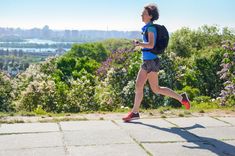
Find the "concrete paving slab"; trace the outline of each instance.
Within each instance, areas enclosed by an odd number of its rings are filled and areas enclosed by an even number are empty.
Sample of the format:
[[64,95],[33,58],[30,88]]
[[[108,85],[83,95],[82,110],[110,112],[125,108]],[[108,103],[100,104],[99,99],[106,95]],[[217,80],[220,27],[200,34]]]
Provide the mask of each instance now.
[[49,147],[58,147],[63,146],[62,139],[62,134],[58,132],[53,132],[49,133],[44,133],[26,134],[20,134],[4,135],[0,135],[0,151],[4,150],[15,149],[30,148]]
[[107,145],[89,146],[83,146],[73,147],[69,147],[68,150],[71,156],[95,156],[104,156],[108,155],[117,156],[128,156],[132,155],[137,156],[147,156],[146,152],[139,146],[136,144],[110,144],[112,145]]
[[221,155],[230,156],[235,156],[235,140],[225,141],[215,140],[211,141],[213,140],[207,140],[211,142],[209,143],[212,143],[219,152],[220,150]]
[[202,139],[204,140],[209,139],[211,140],[216,139],[222,140],[223,139],[235,139],[235,127],[211,127],[209,128],[198,128],[189,130],[189,132],[190,132],[196,135]]
[[65,156],[65,153],[63,147],[52,147],[50,148],[36,148],[26,149],[10,150],[6,150],[0,151],[0,155],[3,156]]
[[[169,122],[164,119],[142,119],[127,123],[120,120],[110,121],[105,120],[87,121],[77,121],[53,123],[6,124],[0,125],[0,156],[16,156],[14,155],[21,156],[41,155],[45,156],[54,155],[58,156],[81,155],[131,155],[147,155],[146,151],[141,147],[134,140],[141,143],[145,149],[154,155],[160,155],[201,156],[226,155],[235,156],[235,126],[228,124],[222,121],[233,123],[233,118],[222,117],[218,118],[219,120],[209,117],[191,117],[189,118],[166,118]],[[174,124],[176,124],[184,128],[178,127]]]
[[135,124],[140,126],[138,128],[138,126],[134,129],[130,129],[123,127],[129,134],[140,142],[160,142],[179,141],[196,141],[201,140],[183,129],[178,128],[176,127],[172,127],[166,128],[155,126],[156,125],[147,124],[140,122],[136,122],[134,123],[127,123],[130,124]]
[[142,145],[147,149],[145,150],[147,150],[155,156],[217,156],[219,155],[219,151],[218,151],[212,146],[202,142],[182,142],[180,143],[147,143]]
[[115,130],[121,129],[113,123],[111,122],[113,121],[71,121],[69,122],[60,122],[59,124],[61,125],[61,129],[64,131],[87,130],[93,129],[98,130],[106,130],[117,129]]
[[235,125],[235,117],[217,117],[218,119],[229,123],[233,125],[234,127]]
[[110,130],[104,130],[86,129],[88,130],[78,131],[68,131],[64,132],[65,143],[70,146],[73,145],[101,145],[108,144],[127,143],[134,143],[134,141],[130,138],[128,134],[127,134],[122,130],[121,129],[117,130],[112,129]]
[[[138,120],[134,120],[130,122],[124,122],[121,120],[115,120],[116,123],[123,128],[128,129],[144,128],[148,128],[150,127],[143,124],[151,125],[159,127],[174,127],[176,126],[168,122],[163,119],[140,119]],[[141,124],[138,123],[143,123]]]
[[38,132],[54,132],[59,131],[59,127],[58,127],[57,123],[19,123],[17,124],[0,124],[0,134],[15,133],[21,133]]
[[205,127],[210,127],[227,126],[231,126],[231,125],[221,121],[215,119],[211,117],[188,117],[190,118],[185,117],[183,118],[167,118],[166,120],[171,122],[179,126],[180,127],[190,127],[196,125],[194,124],[198,124]]

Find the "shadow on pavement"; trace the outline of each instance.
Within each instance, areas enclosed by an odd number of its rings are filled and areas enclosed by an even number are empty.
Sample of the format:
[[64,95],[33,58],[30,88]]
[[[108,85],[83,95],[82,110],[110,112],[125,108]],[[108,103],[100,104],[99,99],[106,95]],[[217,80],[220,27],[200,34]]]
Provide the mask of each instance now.
[[[199,124],[196,124],[190,127],[180,128],[174,127],[168,128],[164,128],[149,124],[147,124],[140,122],[136,121],[132,121],[128,123],[135,124],[139,124],[150,127],[156,129],[171,133],[178,135],[183,138],[188,142],[193,143],[198,146],[193,147],[191,146],[187,146],[183,145],[183,147],[193,149],[197,149],[208,150],[218,155],[219,156],[235,156],[235,146],[229,144],[225,142],[221,141],[217,139],[200,136],[199,136],[187,131],[188,130],[194,129],[197,128],[205,128],[205,127]],[[190,134],[200,139],[202,141],[190,141],[191,139],[190,135],[188,134]]]

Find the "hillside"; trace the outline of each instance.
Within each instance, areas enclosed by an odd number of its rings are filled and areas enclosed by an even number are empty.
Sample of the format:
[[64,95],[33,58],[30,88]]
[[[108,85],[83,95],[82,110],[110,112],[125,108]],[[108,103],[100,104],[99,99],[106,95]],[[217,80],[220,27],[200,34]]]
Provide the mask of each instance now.
[[[127,39],[111,39],[103,41],[81,44],[74,44],[71,49],[62,56],[50,58],[41,63],[30,65],[28,69],[13,79],[8,77],[2,72],[0,76],[1,87],[0,94],[0,111],[20,111],[53,112],[57,113],[64,112],[108,111],[112,111],[128,107],[132,107],[134,97],[135,79],[141,63],[141,52],[133,46],[132,41]],[[195,30],[191,30],[187,28],[182,28],[171,35],[170,42],[167,50],[161,57],[161,69],[159,73],[159,82],[161,86],[166,86],[171,88],[179,93],[187,92],[192,102],[192,107],[196,108],[200,106],[220,108],[222,106],[234,107],[235,102],[234,91],[234,79],[234,49],[235,33],[226,28],[222,30],[213,26],[205,26]],[[144,99],[141,106],[145,109],[150,109],[158,108],[162,106],[181,107],[180,103],[173,99],[152,93],[148,84],[144,89]]]

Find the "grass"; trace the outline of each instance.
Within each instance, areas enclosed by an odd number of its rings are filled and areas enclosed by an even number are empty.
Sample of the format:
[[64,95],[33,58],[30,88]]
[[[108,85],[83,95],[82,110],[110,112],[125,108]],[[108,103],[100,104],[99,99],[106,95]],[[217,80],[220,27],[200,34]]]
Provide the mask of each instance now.
[[72,121],[86,121],[89,119],[85,118],[69,118],[63,117],[65,118],[61,117],[63,118],[56,118],[41,120],[38,121],[42,123],[52,122],[56,122],[57,124],[57,122]]
[[184,117],[184,114],[180,113],[177,115],[180,117]]
[[99,120],[104,120],[104,118],[102,117],[100,117]]
[[[16,123],[31,122],[26,119],[25,121],[20,118],[21,117],[35,117],[34,119],[39,121],[40,122],[51,122],[72,121],[80,121],[89,120],[84,116],[95,113],[98,114],[109,114],[122,113],[124,114],[131,110],[131,108],[120,108],[112,112],[104,111],[99,111],[93,112],[95,111],[76,113],[55,113],[41,112],[40,109],[38,111],[30,112],[23,111],[17,112],[0,112],[0,123]],[[140,109],[140,112],[148,116],[149,117],[157,117],[161,118],[174,117],[187,117],[195,115],[195,113],[197,113],[201,114],[214,112],[233,113],[233,115],[235,111],[235,107],[230,107],[220,106],[218,103],[214,102],[203,102],[199,103],[191,102],[191,106],[192,106],[190,110],[186,110],[184,107],[178,108],[174,108],[167,106],[163,106],[156,109]],[[96,119],[99,120],[105,120],[105,118],[101,116],[100,116]]]
[[200,110],[199,113],[205,113],[205,111],[204,110]]
[[149,112],[150,117],[151,116],[153,116],[155,115],[151,112]]
[[229,113],[235,112],[235,105],[234,107],[222,106],[218,102],[214,101],[216,102],[200,102],[202,103],[191,102],[191,108],[190,110],[186,110],[183,106],[180,108],[173,108],[168,106],[164,107],[159,107],[159,108],[154,110],[148,109],[149,110],[144,110],[145,113],[150,115],[153,114],[155,115],[158,114],[158,116],[162,118],[169,117],[185,117],[194,116],[194,115],[199,113],[200,114],[208,113],[217,112]]
[[11,124],[20,123],[24,123],[24,120],[20,120],[16,119],[12,120],[6,120],[0,119],[0,124]]

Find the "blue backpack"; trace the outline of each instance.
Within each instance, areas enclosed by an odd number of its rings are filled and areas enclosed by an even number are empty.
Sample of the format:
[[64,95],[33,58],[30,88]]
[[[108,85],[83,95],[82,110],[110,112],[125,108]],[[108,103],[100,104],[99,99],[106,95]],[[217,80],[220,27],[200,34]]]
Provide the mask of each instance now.
[[[164,53],[164,52],[168,45],[169,39],[169,35],[168,31],[165,27],[164,25],[154,24],[149,26],[152,27],[152,26],[156,28],[157,34],[156,40],[155,43],[156,43],[153,49],[145,50],[148,51],[149,51],[154,54],[160,54]],[[144,34],[148,42],[148,32],[146,31],[145,30]]]

